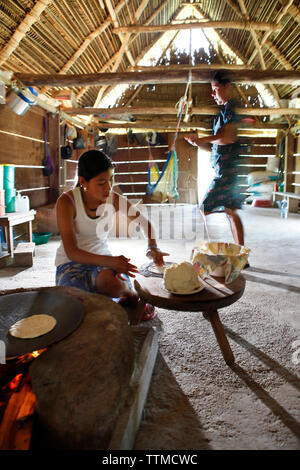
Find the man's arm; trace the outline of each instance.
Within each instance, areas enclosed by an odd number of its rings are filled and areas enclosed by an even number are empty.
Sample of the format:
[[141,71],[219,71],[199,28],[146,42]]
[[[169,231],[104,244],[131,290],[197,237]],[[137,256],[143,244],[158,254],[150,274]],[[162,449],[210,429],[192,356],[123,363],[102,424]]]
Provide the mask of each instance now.
[[237,141],[237,123],[230,123],[222,126],[215,135],[213,135],[195,139],[185,138],[186,141],[192,145],[202,148],[205,150],[211,150],[212,144],[223,145],[228,145]]

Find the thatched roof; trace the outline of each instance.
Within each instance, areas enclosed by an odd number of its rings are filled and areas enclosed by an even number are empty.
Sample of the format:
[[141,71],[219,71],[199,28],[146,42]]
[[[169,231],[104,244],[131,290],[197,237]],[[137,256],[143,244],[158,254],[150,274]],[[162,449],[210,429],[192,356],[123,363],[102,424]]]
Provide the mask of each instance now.
[[[254,79],[263,81],[275,105],[288,108],[289,103],[279,100],[291,100],[300,95],[300,0],[206,0],[186,2],[178,0],[18,0],[0,0],[0,70],[13,72],[25,84],[33,84],[43,93],[54,98],[67,91],[72,91],[73,102],[80,108],[93,107],[101,108],[101,100],[110,89],[105,83],[117,83],[122,74],[129,73],[137,81],[119,96],[118,106],[132,107],[138,117],[137,108],[162,107],[172,109],[185,92],[188,77],[192,78],[193,83],[189,91],[189,97],[194,108],[213,105],[209,90],[208,77],[213,68],[229,68],[236,83],[237,92],[242,106],[267,106],[259,102],[257,89],[253,84]],[[178,51],[174,37],[186,28],[200,35],[199,23],[210,47]],[[151,65],[146,71],[139,65],[141,60],[151,48],[167,32],[173,35],[160,46]],[[300,117],[286,109],[280,113],[290,125]],[[74,77],[73,81],[59,83],[53,79],[59,75],[62,81],[67,76]],[[157,74],[154,78],[139,82],[149,72]],[[217,33],[217,40],[213,40],[209,34],[212,29]],[[171,31],[175,22],[184,24]],[[32,81],[44,76],[44,82]],[[124,75],[123,82],[133,82]],[[187,75],[191,68],[196,75]],[[282,72],[282,80],[278,79],[278,72]],[[171,71],[178,79],[173,81]],[[207,116],[214,111],[207,109]],[[151,118],[158,115],[156,110]],[[180,12],[184,14],[179,21]]]

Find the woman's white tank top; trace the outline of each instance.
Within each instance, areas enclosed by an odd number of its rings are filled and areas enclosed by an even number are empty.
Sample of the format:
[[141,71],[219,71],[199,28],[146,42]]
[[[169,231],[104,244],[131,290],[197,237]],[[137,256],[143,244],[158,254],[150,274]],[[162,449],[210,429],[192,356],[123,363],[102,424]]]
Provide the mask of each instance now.
[[[99,215],[97,210],[96,215],[100,216],[94,219],[88,216],[85,210],[82,198],[80,187],[77,187],[72,190],[76,209],[76,215],[74,222],[78,248],[95,254],[108,255],[112,255],[108,247],[108,239],[109,231],[112,227],[113,215],[112,194],[111,194],[104,205],[98,206],[101,211],[101,215]],[[72,261],[68,258],[64,249],[63,242],[61,241],[56,253],[55,264],[57,266]]]

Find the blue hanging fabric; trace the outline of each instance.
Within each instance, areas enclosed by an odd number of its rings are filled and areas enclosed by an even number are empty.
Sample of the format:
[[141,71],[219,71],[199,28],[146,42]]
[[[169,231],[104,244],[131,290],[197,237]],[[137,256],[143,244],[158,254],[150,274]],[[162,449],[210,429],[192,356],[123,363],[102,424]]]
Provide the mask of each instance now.
[[178,160],[175,145],[181,120],[184,110],[187,112],[188,103],[187,98],[187,93],[189,85],[191,81],[191,74],[189,71],[189,79],[186,88],[185,95],[179,101],[176,106],[179,110],[178,114],[179,116],[176,128],[174,139],[166,161],[161,172],[160,172],[158,167],[155,163],[148,143],[149,151],[148,176],[148,184],[145,193],[153,199],[163,203],[168,201],[170,202],[176,200],[179,196],[177,188],[178,172]]
[[54,166],[50,153],[48,139],[48,134],[47,117],[43,117],[43,125],[44,145],[44,157],[42,161],[43,169],[43,175],[46,176],[50,176],[54,171]]

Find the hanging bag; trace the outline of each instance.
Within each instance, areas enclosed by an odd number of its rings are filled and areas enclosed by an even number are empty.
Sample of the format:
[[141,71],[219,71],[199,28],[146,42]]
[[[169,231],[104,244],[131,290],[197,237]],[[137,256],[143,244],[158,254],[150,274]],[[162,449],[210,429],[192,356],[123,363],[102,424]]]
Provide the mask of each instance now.
[[73,141],[73,149],[77,150],[78,149],[85,149],[86,147],[86,145],[83,137],[81,132],[79,131],[77,131],[77,136]]
[[66,124],[64,127],[64,146],[61,147],[61,158],[64,159],[71,159],[72,157],[72,149],[70,145],[69,144],[65,145],[66,139]]
[[48,138],[47,119],[45,116],[43,119],[43,123],[44,143],[44,157],[42,161],[43,169],[43,175],[46,176],[50,176],[54,171],[54,166],[50,153]]

